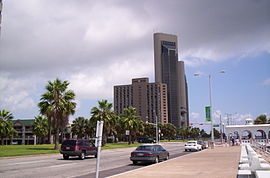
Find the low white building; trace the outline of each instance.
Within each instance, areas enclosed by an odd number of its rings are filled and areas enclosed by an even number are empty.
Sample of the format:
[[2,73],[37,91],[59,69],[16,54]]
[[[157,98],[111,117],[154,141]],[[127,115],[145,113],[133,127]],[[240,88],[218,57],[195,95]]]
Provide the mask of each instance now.
[[226,131],[225,132],[227,136],[227,138],[229,141],[231,137],[233,137],[240,140],[240,142],[251,142],[253,141],[270,143],[270,124],[262,124],[254,125],[252,119],[246,119],[246,124],[244,125],[230,125],[225,127]]

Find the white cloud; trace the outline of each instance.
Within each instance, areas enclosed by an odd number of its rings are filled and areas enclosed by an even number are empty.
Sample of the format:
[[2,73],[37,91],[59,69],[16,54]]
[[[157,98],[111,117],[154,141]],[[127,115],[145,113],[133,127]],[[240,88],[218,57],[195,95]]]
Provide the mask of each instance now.
[[234,114],[227,114],[225,118],[224,119],[226,120],[224,120],[227,125],[228,121],[230,123],[228,124],[239,125],[245,124],[246,119],[253,119],[254,121],[254,117],[249,113],[239,114],[240,113],[236,113]]
[[192,112],[191,114],[191,118],[194,119],[199,119],[200,115],[199,113]]
[[33,99],[31,98],[30,94],[36,91],[35,86],[34,84],[33,86],[33,81],[30,79],[22,79],[24,80],[18,79],[13,79],[8,76],[8,75],[3,74],[1,75],[0,76],[0,94],[1,92],[0,99],[0,108],[2,109],[6,109],[11,111],[22,110],[30,110],[36,106]]
[[[113,94],[113,85],[123,85],[130,84],[132,78],[141,77],[152,77],[148,75],[152,74],[151,66],[153,61],[146,58],[141,59],[137,56],[131,55],[133,56],[129,56],[129,60],[123,59],[108,66],[104,65],[103,68],[97,68],[87,69],[78,73],[74,74],[70,76],[70,88],[74,90],[79,99],[100,99],[100,97],[107,98],[112,98]],[[144,65],[142,65],[142,60],[143,62]],[[147,54],[144,55],[148,56]]]
[[270,85],[270,78],[267,79],[262,82],[263,85]]
[[219,123],[219,120],[221,116],[221,111],[220,110],[216,110],[213,112],[213,117],[215,121],[216,119]]

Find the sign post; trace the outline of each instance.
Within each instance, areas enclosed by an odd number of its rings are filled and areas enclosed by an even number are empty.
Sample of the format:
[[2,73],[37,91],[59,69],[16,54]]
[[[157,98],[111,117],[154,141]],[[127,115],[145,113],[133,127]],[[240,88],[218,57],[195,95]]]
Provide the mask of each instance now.
[[96,132],[96,145],[98,150],[97,151],[96,167],[96,178],[100,177],[99,176],[99,168],[100,160],[100,156],[102,141],[103,124],[103,121],[97,121]]

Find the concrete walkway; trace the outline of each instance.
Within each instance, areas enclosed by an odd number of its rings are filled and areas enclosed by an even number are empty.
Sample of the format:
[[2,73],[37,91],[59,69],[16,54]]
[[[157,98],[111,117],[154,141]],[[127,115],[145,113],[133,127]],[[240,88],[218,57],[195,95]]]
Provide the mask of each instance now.
[[196,152],[166,161],[146,167],[141,168],[124,173],[113,176],[111,177],[116,178],[140,178],[144,177],[167,178],[220,178],[236,178],[238,169],[240,153],[240,146],[235,146],[231,147],[215,147],[214,149],[210,149],[204,150],[200,152]]

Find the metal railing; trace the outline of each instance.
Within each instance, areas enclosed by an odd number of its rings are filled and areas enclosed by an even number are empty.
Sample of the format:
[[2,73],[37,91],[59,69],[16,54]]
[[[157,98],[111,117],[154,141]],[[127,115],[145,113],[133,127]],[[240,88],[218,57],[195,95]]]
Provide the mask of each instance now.
[[255,142],[251,145],[254,147],[261,151],[262,151],[270,155],[270,143],[264,142]]

